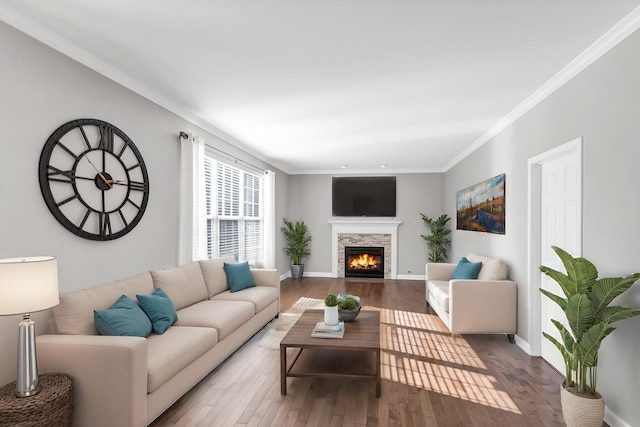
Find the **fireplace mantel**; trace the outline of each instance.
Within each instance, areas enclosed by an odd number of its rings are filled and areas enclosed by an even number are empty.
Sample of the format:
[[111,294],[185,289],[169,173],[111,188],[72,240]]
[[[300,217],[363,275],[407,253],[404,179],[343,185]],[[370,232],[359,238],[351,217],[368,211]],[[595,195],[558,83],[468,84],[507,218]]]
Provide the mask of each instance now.
[[391,264],[390,279],[397,279],[397,274],[398,232],[397,234],[398,226],[403,222],[395,220],[375,220],[364,219],[362,220],[335,220],[329,221],[332,227],[332,277],[338,277],[338,235],[350,233],[357,234],[387,234],[391,236]]

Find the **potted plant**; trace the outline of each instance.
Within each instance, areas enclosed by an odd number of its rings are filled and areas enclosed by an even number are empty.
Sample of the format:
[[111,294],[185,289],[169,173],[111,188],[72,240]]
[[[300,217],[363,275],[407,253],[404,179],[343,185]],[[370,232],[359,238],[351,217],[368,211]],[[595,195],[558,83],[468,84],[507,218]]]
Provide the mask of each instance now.
[[541,271],[559,284],[564,294],[563,298],[544,289],[539,291],[561,307],[566,316],[569,330],[558,320],[552,319],[553,323],[560,333],[560,341],[547,333],[542,334],[561,352],[565,365],[565,380],[561,389],[561,402],[565,423],[569,426],[602,426],[604,418],[604,399],[596,390],[598,352],[602,341],[616,328],[610,327],[611,323],[640,315],[640,310],[618,306],[609,305],[615,298],[629,289],[640,277],[640,272],[624,277],[598,278],[598,271],[592,263],[584,258],[575,258],[561,248],[551,246],[565,267],[566,274],[545,266],[540,267]]
[[346,295],[342,294],[339,298],[338,308],[338,312],[340,320],[347,322],[353,321],[358,315],[362,307],[358,297],[351,295]]
[[445,214],[440,215],[438,218],[433,219],[421,213],[422,219],[429,228],[431,232],[429,236],[421,235],[421,236],[426,242],[431,252],[428,258],[428,261],[438,263],[447,261],[447,248],[451,243],[449,236],[451,230],[446,227],[451,218]]
[[284,226],[280,228],[284,234],[286,241],[286,245],[283,250],[290,258],[291,262],[291,273],[293,278],[300,278],[303,276],[304,266],[302,259],[310,255],[309,245],[312,237],[308,233],[308,228],[304,221],[297,221],[294,223],[286,218],[283,218]]
[[328,293],[325,298],[324,321],[326,325],[337,325],[339,321],[338,306],[339,301],[337,295],[333,293]]

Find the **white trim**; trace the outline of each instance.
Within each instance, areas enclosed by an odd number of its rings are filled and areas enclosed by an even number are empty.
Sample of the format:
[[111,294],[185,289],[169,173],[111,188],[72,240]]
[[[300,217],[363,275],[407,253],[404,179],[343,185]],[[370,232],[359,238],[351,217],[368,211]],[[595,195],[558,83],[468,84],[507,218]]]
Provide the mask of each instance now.
[[494,137],[503,130],[558,89],[567,82],[610,50],[640,27],[640,5],[630,13],[585,50],[549,80],[482,135],[472,144],[458,155],[443,168],[447,171]]
[[395,220],[333,220],[328,222],[332,225],[332,277],[338,278],[338,234],[352,233],[355,234],[391,234],[391,266],[390,279],[397,279],[397,273],[398,234],[397,228],[403,222]]
[[[583,145],[582,136],[573,140],[533,157],[528,160],[528,231],[527,235],[528,247],[528,257],[527,274],[529,286],[529,338],[530,356],[541,356],[541,342],[542,338],[540,324],[541,295],[539,291],[540,285],[540,278],[539,267],[541,263],[540,254],[541,215],[540,211],[541,195],[541,169],[543,164],[569,154],[576,153],[578,157],[578,175],[581,181],[581,188],[583,188]],[[578,238],[579,242],[577,246],[579,252],[573,256],[582,256],[582,220],[583,190],[580,191],[578,204],[581,210],[580,223],[577,227],[580,232]]]
[[402,275],[398,274],[396,279],[399,280],[410,280],[423,281],[427,280],[425,275],[421,275],[407,274]]
[[611,427],[632,427],[632,426],[622,419],[605,405],[605,414],[604,421]]
[[514,338],[515,338],[515,342],[525,353],[530,354],[530,347],[529,342],[526,341],[516,334]]

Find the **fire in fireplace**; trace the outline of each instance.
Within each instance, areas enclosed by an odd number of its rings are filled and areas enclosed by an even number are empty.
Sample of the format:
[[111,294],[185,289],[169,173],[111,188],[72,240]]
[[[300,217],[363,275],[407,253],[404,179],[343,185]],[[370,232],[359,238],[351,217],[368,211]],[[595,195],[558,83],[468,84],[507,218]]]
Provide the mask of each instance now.
[[379,278],[384,278],[384,247],[351,247],[347,246],[345,249],[345,277],[356,277]]

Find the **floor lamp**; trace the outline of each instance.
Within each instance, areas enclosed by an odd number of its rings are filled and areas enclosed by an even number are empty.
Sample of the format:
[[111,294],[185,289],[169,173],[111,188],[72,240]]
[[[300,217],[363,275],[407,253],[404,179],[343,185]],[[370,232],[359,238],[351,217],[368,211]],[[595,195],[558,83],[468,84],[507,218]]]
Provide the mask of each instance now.
[[35,336],[35,323],[30,318],[30,313],[47,309],[59,304],[57,265],[55,257],[29,257],[23,258],[0,259],[0,315],[11,315],[22,314],[22,320],[19,325],[18,371],[15,394],[19,397],[33,396],[39,392]]

